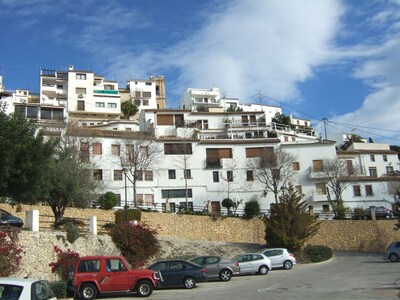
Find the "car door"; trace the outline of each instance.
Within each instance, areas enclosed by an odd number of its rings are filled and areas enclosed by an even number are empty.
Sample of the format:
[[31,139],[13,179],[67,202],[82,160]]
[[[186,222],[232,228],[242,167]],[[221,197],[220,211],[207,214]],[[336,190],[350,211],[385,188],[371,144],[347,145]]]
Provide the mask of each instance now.
[[251,255],[241,255],[237,261],[239,264],[240,268],[240,272],[243,273],[249,273],[253,272],[253,264],[252,260]]
[[269,258],[270,258],[272,267],[274,268],[278,267],[282,267],[283,263],[283,250],[277,249],[270,249],[272,250],[267,250],[262,253]]
[[129,273],[125,266],[119,258],[106,259],[102,261],[105,265],[101,267],[105,272],[106,276],[105,279],[99,282],[101,286],[104,291],[113,291],[118,290],[122,291],[131,289],[132,282],[135,282],[136,279],[132,276],[135,276]]
[[169,286],[171,285],[172,280],[168,274],[169,262],[158,262],[150,267],[150,269],[160,272],[163,279],[163,280],[161,283],[162,287]]
[[168,270],[166,271],[166,275],[168,278],[168,285],[174,286],[181,285],[183,284],[183,280],[185,276],[185,268],[186,270],[184,263],[180,261],[170,261],[168,265]]
[[220,264],[220,258],[218,257],[211,256],[206,258],[205,266],[207,275],[210,276],[217,276],[219,275],[220,267],[219,262]]

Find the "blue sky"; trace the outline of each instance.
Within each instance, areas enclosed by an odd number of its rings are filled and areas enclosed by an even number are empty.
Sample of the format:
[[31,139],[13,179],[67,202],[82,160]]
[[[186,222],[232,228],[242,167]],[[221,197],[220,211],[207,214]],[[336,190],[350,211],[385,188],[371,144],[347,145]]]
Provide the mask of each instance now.
[[147,0],[84,0],[80,1],[58,0],[0,0],[0,35],[1,39],[0,74],[7,89],[25,88],[38,93],[40,67],[65,71],[71,63],[77,69],[91,70],[111,80],[118,80],[123,86],[128,79],[146,79],[151,75],[165,75],[167,89],[167,106],[176,108],[185,88],[210,88],[216,84],[227,96],[258,103],[260,94],[264,104],[280,105],[285,113],[292,112],[294,116],[311,119],[315,125],[323,118],[329,119],[328,132],[354,132],[377,141],[400,145],[400,0],[360,0],[356,1],[334,0]]

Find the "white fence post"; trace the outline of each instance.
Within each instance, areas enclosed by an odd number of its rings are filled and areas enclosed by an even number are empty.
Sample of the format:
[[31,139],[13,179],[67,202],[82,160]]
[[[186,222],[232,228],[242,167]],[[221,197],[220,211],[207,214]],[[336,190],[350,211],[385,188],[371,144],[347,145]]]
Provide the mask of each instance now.
[[97,217],[95,216],[91,216],[89,220],[89,230],[91,234],[96,235],[97,235]]
[[31,230],[32,231],[39,231],[39,211],[37,210],[33,210],[31,211],[26,211],[25,214],[25,223],[26,221],[25,227]]

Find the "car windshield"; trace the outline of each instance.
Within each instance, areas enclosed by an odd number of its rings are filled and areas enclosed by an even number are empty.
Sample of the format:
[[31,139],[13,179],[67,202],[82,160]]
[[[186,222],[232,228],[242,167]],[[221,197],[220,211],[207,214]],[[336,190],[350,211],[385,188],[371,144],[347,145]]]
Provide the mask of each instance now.
[[22,292],[23,288],[22,286],[13,285],[9,284],[0,284],[0,300],[18,300]]
[[241,256],[242,255],[237,255],[231,259],[233,260],[231,261],[238,261]]

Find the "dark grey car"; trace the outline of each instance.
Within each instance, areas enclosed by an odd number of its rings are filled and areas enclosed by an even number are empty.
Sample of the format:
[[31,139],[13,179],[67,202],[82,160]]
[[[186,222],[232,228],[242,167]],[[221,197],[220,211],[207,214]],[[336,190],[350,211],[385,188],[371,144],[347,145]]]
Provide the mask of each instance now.
[[12,215],[3,209],[0,209],[0,225],[7,225],[19,227],[23,227],[23,220],[20,218]]
[[393,262],[398,262],[400,258],[400,241],[393,241],[387,248],[386,253],[386,257],[392,261]]
[[233,275],[238,275],[240,271],[240,268],[238,263],[224,258],[219,256],[199,256],[191,259],[190,261],[202,266],[206,269],[208,279],[219,279],[222,281],[229,281]]

